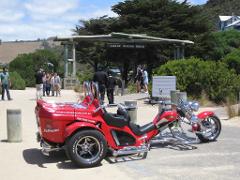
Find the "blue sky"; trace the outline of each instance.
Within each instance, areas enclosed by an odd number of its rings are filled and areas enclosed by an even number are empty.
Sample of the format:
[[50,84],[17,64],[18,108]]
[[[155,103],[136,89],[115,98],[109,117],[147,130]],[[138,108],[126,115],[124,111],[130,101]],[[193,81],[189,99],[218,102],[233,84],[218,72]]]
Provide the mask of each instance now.
[[[113,16],[117,16],[111,10],[111,6],[124,0],[0,0],[0,37],[3,41],[26,40],[34,40],[40,38],[47,38],[53,36],[66,36],[72,34],[71,29],[73,29],[78,22],[79,19],[88,19],[93,18],[100,17],[104,15]],[[206,2],[206,0],[187,0],[193,4],[202,4]],[[184,0],[177,0],[182,1]]]

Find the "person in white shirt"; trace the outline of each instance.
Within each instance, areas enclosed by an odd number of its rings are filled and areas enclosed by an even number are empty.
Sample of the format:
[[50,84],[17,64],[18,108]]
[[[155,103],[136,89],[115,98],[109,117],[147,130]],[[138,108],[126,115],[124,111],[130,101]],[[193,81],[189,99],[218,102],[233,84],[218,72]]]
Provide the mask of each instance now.
[[143,73],[143,77],[144,89],[145,93],[148,93],[148,82],[149,84],[148,80],[149,82],[148,77],[148,73],[146,69],[147,68],[144,68]]

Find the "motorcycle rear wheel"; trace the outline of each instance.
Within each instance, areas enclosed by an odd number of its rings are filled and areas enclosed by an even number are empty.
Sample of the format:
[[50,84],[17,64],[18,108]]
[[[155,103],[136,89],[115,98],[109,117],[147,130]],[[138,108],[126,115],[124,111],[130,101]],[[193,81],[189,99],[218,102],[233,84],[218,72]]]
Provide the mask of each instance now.
[[202,120],[201,125],[206,128],[207,133],[196,133],[196,134],[200,140],[201,142],[205,142],[214,141],[217,139],[221,132],[221,124],[220,119],[216,116],[210,116],[206,118],[207,119]]
[[106,155],[107,151],[107,145],[106,141],[104,137],[99,131],[95,130],[84,130],[78,132],[74,135],[71,137],[67,143],[66,153],[72,161],[73,162],[80,167],[85,168],[94,167],[98,165]]

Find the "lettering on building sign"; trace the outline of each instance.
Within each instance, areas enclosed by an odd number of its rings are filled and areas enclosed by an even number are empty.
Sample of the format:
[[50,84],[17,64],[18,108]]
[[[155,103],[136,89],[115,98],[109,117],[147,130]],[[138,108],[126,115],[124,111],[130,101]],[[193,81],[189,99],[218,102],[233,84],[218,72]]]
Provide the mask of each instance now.
[[135,44],[107,44],[107,47],[112,48],[122,48],[137,49],[144,49],[145,47],[145,45]]

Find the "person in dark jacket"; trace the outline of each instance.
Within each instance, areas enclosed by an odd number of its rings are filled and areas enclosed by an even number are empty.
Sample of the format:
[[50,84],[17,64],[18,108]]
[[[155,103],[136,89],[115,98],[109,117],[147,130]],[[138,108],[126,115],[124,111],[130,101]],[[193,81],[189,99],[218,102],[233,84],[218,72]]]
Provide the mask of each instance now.
[[93,77],[93,81],[97,83],[98,83],[99,90],[100,94],[100,103],[103,104],[104,102],[104,98],[106,89],[108,82],[108,77],[107,73],[102,70],[95,72]]
[[137,89],[137,93],[141,92],[141,87],[143,83],[143,72],[142,67],[140,64],[137,68],[137,73],[135,77]]
[[116,77],[115,79],[112,75],[112,73],[110,70],[108,73],[108,78],[107,91],[107,95],[109,103],[110,104],[114,104],[114,91],[115,87],[117,84]]
[[43,78],[44,74],[43,73],[43,69],[40,68],[35,75],[36,83],[36,98],[38,99],[42,98],[43,92]]

